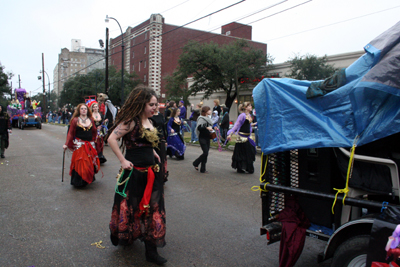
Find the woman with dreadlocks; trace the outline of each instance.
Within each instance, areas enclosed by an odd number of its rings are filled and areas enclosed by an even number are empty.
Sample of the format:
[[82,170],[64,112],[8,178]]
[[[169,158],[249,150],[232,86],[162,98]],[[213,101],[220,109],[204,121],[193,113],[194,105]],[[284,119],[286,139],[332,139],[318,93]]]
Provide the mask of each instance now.
[[[138,87],[132,90],[116,118],[114,125],[109,131],[107,135],[109,145],[121,163],[121,171],[117,178],[116,193],[114,199],[111,220],[109,225],[111,233],[111,242],[115,245],[131,245],[136,238],[144,241],[146,250],[146,260],[161,265],[168,261],[157,253],[157,247],[165,246],[165,235],[166,231],[163,186],[164,181],[159,167],[160,158],[154,149],[158,144],[159,140],[157,130],[149,119],[153,116],[158,102],[154,90],[144,87]],[[121,146],[118,148],[118,141],[122,138]],[[126,153],[123,157],[123,152],[126,148]]]

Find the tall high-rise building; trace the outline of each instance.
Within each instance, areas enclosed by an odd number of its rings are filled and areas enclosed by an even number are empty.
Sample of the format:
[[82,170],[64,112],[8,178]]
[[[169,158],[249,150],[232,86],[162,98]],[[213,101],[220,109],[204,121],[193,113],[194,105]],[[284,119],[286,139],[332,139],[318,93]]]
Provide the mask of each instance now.
[[103,49],[86,48],[81,45],[81,40],[77,39],[71,39],[71,50],[64,47],[58,57],[58,62],[54,69],[53,73],[54,87],[55,92],[59,95],[63,89],[64,83],[71,77],[78,74],[86,74],[90,72],[95,69],[105,69],[105,62],[104,58],[105,52]]
[[[134,27],[128,27],[124,34],[124,67],[126,71],[130,73],[135,72],[144,84],[154,89],[159,96],[163,99],[165,98],[165,82],[164,77],[172,74],[178,65],[178,60],[181,53],[181,48],[192,40],[204,43],[213,42],[219,44],[226,44],[241,39],[247,39],[253,47],[261,50],[267,53],[267,44],[252,41],[252,26],[241,24],[234,22],[221,27],[221,34],[212,33],[173,25],[166,24],[162,15],[158,14],[152,14],[149,19]],[[110,40],[109,53],[109,65],[114,65],[117,69],[121,69],[121,49],[122,35]]]

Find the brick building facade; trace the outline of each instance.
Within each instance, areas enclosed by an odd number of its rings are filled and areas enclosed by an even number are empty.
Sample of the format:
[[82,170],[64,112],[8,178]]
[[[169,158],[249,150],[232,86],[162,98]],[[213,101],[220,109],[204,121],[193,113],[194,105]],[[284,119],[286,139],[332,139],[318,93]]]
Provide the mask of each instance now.
[[[134,27],[129,27],[124,34],[124,69],[130,73],[135,72],[139,77],[143,84],[154,89],[161,98],[161,101],[165,100],[165,89],[166,83],[164,77],[172,74],[178,65],[178,60],[181,53],[181,48],[190,41],[196,41],[203,43],[213,42],[221,45],[227,44],[240,38],[248,40],[253,47],[262,50],[265,54],[268,46],[263,43],[251,41],[252,33],[252,27],[247,25],[240,24],[235,22],[222,26],[221,30],[221,34],[217,34],[168,24],[164,23],[164,18],[159,14],[152,14],[148,20]],[[110,40],[109,53],[109,64],[114,65],[117,69],[121,69],[121,47],[122,35]]]

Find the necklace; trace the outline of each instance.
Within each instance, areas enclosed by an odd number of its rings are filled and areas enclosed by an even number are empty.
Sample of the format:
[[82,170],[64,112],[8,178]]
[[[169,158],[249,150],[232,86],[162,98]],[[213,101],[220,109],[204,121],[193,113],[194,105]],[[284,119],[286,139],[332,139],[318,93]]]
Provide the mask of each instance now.
[[83,119],[82,117],[78,117],[81,119],[82,123],[86,123],[86,122],[88,118]]

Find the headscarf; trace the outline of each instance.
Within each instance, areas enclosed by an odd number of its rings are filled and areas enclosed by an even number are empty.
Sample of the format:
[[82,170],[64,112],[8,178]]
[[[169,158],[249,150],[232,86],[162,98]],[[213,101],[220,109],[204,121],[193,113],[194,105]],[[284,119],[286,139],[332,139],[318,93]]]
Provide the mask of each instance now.
[[210,118],[208,116],[204,116],[200,115],[197,120],[196,133],[197,137],[198,135],[199,137],[200,133],[198,129],[199,126],[209,125],[212,126],[212,122]]

